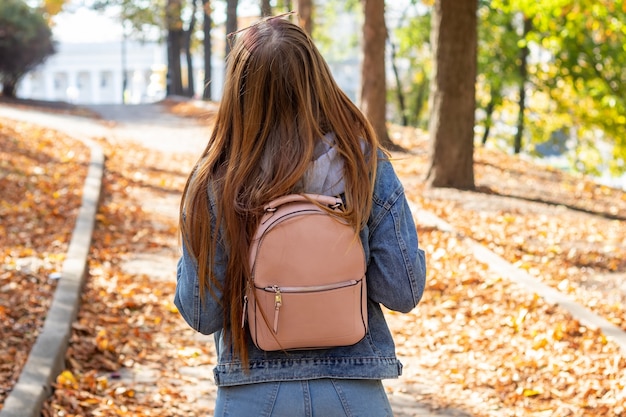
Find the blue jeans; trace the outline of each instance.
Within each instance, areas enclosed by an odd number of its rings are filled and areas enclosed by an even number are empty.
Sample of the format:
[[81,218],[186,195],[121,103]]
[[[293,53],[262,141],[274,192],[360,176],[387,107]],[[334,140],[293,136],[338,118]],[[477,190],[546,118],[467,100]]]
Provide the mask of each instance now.
[[350,417],[393,417],[392,411],[381,380],[318,379],[304,381],[270,382],[236,386],[219,387],[216,402],[215,417]]

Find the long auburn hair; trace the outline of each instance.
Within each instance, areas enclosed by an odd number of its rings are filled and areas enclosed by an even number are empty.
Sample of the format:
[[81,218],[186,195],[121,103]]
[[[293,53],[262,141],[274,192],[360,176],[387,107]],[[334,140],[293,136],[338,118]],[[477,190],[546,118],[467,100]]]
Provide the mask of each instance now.
[[[223,95],[208,144],[187,180],[180,207],[180,225],[183,243],[197,262],[201,301],[209,294],[223,305],[225,334],[232,345],[233,354],[246,364],[248,359],[246,329],[241,326],[245,291],[250,273],[248,260],[250,243],[265,204],[282,195],[301,191],[298,185],[313,159],[315,144],[327,133],[334,133],[336,149],[344,162],[344,173],[346,209],[343,215],[358,233],[366,224],[370,211],[379,144],[371,126],[365,117],[336,84],[327,65],[311,39],[300,27],[284,19],[274,17],[263,20],[239,33],[229,56]],[[218,245],[223,245],[227,252],[226,276],[221,280],[214,275],[215,253]],[[209,193],[216,208],[213,213]]]

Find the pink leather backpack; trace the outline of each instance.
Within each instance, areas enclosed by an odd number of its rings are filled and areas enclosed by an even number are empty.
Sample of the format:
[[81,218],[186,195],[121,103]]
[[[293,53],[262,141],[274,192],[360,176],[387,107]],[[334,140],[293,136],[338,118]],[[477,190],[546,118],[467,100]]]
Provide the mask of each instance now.
[[247,311],[247,320],[252,339],[257,347],[267,351],[297,349],[316,349],[357,344],[365,335],[368,329],[366,282],[365,276],[366,262],[361,242],[354,229],[339,217],[319,206],[326,206],[338,213],[342,207],[342,199],[333,197],[309,194],[292,194],[274,200],[265,207],[265,212],[252,242],[250,253],[251,278],[246,292],[244,318]]

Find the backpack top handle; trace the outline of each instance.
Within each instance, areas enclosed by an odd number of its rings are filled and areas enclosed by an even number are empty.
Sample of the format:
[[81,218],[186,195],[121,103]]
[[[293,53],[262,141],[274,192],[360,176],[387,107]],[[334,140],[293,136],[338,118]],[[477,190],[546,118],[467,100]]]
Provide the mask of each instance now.
[[282,205],[293,202],[304,202],[313,200],[323,205],[329,206],[331,208],[335,209],[343,205],[342,199],[338,197],[316,194],[289,194],[276,199],[264,206],[264,212],[272,212]]

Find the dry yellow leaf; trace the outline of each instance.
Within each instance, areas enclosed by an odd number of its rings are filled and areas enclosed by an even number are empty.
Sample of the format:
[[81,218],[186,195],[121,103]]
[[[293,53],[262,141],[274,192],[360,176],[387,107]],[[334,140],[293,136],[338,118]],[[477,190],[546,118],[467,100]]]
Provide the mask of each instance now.
[[78,387],[78,382],[76,378],[72,372],[68,370],[64,370],[58,375],[56,380],[57,384],[67,388],[77,389]]

